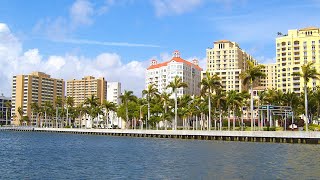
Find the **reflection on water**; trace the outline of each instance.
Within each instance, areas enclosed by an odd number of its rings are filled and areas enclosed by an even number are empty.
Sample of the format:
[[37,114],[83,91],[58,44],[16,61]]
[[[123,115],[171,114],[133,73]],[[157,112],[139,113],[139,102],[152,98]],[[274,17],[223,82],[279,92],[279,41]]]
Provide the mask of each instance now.
[[319,159],[320,145],[315,145],[256,143],[212,141],[184,140],[172,139],[138,138],[83,135],[63,134],[20,132],[0,132],[0,179],[125,179],[318,179],[320,175],[320,164]]

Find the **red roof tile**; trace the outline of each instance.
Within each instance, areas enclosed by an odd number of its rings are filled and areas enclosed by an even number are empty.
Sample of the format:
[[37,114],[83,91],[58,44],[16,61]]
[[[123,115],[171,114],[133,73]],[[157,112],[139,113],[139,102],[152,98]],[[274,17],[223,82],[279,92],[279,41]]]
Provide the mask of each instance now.
[[159,68],[165,66],[167,66],[168,63],[172,61],[181,62],[190,66],[193,66],[199,70],[202,71],[202,68],[197,65],[194,64],[179,57],[173,57],[172,59],[166,62],[161,63],[154,65],[149,66],[147,69],[147,70]]

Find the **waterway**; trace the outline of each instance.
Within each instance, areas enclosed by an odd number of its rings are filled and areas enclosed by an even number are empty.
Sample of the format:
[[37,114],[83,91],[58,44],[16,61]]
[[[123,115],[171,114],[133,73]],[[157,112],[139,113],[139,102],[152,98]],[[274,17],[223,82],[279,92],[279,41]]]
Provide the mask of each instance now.
[[211,141],[171,139],[143,138],[119,137],[90,135],[29,132],[20,132],[0,131],[0,179],[320,179],[320,146],[308,144],[289,144],[267,143],[239,142]]

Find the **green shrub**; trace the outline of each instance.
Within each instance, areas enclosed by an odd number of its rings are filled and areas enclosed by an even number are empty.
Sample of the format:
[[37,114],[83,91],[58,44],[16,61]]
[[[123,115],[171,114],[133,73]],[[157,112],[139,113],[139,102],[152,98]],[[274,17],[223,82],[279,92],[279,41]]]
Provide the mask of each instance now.
[[276,131],[276,128],[275,127],[271,127],[267,126],[269,127],[264,127],[263,130],[266,131]]

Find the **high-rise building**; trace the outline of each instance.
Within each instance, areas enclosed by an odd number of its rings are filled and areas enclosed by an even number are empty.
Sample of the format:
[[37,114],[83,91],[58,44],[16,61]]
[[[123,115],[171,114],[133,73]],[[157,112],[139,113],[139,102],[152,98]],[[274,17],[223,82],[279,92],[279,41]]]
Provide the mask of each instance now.
[[185,60],[180,57],[180,51],[174,51],[173,56],[170,60],[165,62],[159,63],[155,60],[151,60],[151,65],[147,68],[146,73],[146,89],[149,84],[154,84],[160,93],[164,91],[170,93],[172,88],[166,88],[168,85],[176,76],[181,77],[182,81],[186,83],[189,87],[177,89],[178,97],[185,94],[192,95],[200,95],[200,89],[199,85],[201,78],[201,74],[202,68],[200,68],[196,59],[191,62]]
[[118,105],[122,104],[121,103],[120,97],[121,95],[121,83],[119,82],[107,82],[107,101],[112,102]]
[[32,112],[31,107],[32,102],[38,103],[39,106],[43,105],[47,101],[51,102],[55,108],[55,100],[58,96],[64,98],[65,94],[65,85],[64,80],[51,78],[50,75],[46,74],[42,72],[34,72],[28,75],[19,75],[13,76],[12,93],[12,107],[11,111],[13,119],[13,124],[17,125],[21,122],[18,120],[22,118],[18,112],[19,107],[21,107],[23,111],[23,116],[28,116],[31,121],[31,125],[36,125],[36,118],[31,116]]
[[[226,40],[215,41],[213,48],[206,49],[207,65],[207,71],[212,75],[217,74],[221,79],[222,85],[224,90],[228,91],[233,90],[240,92],[247,88],[243,86],[241,78],[239,76],[242,72],[246,70],[247,66],[247,60],[252,61],[255,65],[258,62],[250,55],[241,49],[237,43]],[[206,72],[202,72],[202,76],[204,76]]]
[[74,99],[74,105],[76,106],[85,102],[86,98],[91,97],[89,96],[94,95],[99,99],[99,103],[103,104],[103,102],[106,98],[106,86],[107,82],[105,81],[104,77],[96,78],[92,76],[87,76],[79,80],[75,80],[75,79],[67,81],[67,96],[73,97]]
[[[301,66],[309,62],[315,62],[314,66],[318,71],[320,68],[320,29],[316,27],[308,27],[308,28],[288,30],[288,34],[282,35],[276,38],[276,53],[277,75],[277,89],[287,92],[289,91],[292,92],[299,93],[303,90],[304,82],[302,78],[296,76],[292,76],[292,73],[297,72],[301,72]],[[320,85],[320,81],[313,79],[308,83],[308,87],[314,88],[319,85]]]
[[277,87],[277,67],[276,63],[272,63],[268,64],[263,64],[265,68],[261,70],[266,74],[266,77],[262,78],[260,78],[260,86],[263,87],[265,88],[263,89],[276,89]]
[[7,106],[7,102],[11,103],[11,98],[3,96],[3,95],[4,94],[0,95],[0,125],[9,125],[11,120],[10,121],[11,108]]

